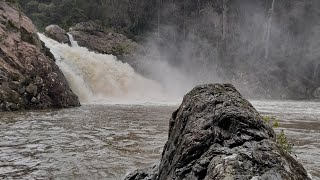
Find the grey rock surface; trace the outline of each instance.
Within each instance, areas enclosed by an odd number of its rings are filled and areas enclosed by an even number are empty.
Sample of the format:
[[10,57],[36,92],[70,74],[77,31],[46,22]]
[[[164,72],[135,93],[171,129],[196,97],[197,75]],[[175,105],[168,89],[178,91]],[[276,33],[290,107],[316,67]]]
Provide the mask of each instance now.
[[139,45],[122,34],[111,31],[102,26],[101,22],[97,21],[89,21],[87,22],[82,22],[77,24],[69,29],[69,32],[74,38],[78,43],[81,46],[88,48],[89,50],[104,54],[111,54],[123,60],[129,59],[129,57],[133,55],[139,46]]
[[241,96],[239,92],[230,84],[210,84],[196,87],[184,97],[183,101],[179,108],[173,113],[170,120],[168,140],[165,145],[159,167],[136,171],[127,176],[125,180],[136,180],[140,179],[149,180],[166,180],[173,179],[178,180],[182,179],[195,180],[195,179],[216,180],[234,179],[241,180],[273,180],[280,179],[303,180],[309,179],[308,175],[303,166],[288,154],[278,147],[275,141],[275,133],[269,125],[266,125],[259,114],[251,104]]
[[53,107],[58,108],[80,106],[80,103],[77,96],[71,90],[63,74],[55,63],[53,56],[40,40],[37,34],[37,31],[29,18],[23,14],[15,4],[4,1],[0,1],[0,87],[0,111],[11,111],[25,109],[34,109],[49,108]]
[[313,96],[318,99],[320,99],[320,87],[318,88],[314,91]]
[[50,25],[45,28],[45,35],[61,43],[69,44],[69,45],[71,44],[68,36],[66,31],[57,25]]

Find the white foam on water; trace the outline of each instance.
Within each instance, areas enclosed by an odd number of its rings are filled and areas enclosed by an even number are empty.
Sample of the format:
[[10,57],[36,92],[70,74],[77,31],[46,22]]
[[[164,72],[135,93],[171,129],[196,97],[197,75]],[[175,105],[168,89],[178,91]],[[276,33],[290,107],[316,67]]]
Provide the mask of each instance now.
[[154,81],[146,78],[135,72],[133,68],[129,64],[121,62],[114,55],[100,54],[90,51],[84,47],[79,47],[70,34],[69,37],[71,41],[72,47],[71,47],[66,44],[62,44],[39,33],[40,38],[50,50],[56,59],[56,63],[64,74],[71,88],[79,98],[81,103],[86,104],[146,104],[150,103],[157,104],[175,104],[179,102],[178,98],[173,98],[168,96],[161,85]]

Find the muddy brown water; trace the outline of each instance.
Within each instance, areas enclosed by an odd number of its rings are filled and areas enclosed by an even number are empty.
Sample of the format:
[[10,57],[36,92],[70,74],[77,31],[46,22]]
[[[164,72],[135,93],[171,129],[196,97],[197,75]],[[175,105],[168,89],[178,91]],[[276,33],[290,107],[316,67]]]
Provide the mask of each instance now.
[[[0,179],[118,179],[122,179],[128,172],[154,164],[159,160],[163,146],[167,138],[168,122],[172,112],[176,109],[178,105],[85,105],[78,108],[56,110],[49,110],[18,112],[0,113]],[[290,140],[294,142],[294,157],[303,164],[313,179],[320,179],[320,102],[282,101],[251,101],[262,115],[275,116],[280,119],[280,125],[285,131]]]

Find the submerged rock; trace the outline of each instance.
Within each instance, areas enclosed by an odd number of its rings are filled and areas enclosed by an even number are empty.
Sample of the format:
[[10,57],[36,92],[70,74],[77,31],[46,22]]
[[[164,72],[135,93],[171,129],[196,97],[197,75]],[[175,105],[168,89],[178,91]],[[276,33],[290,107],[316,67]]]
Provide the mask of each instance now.
[[87,48],[93,51],[104,54],[111,54],[118,57],[122,60],[128,59],[130,55],[132,55],[136,50],[139,46],[139,45],[122,34],[116,33],[103,27],[100,21],[89,21],[87,22],[82,22],[77,24],[69,29],[70,33],[78,43],[79,45]]
[[69,44],[69,45],[71,44],[68,36],[66,31],[57,25],[50,25],[45,28],[45,35],[61,43]]
[[244,99],[236,89],[231,84],[211,84],[196,87],[184,97],[183,101],[179,108],[173,113],[170,122],[168,140],[164,148],[159,166],[143,170],[137,170],[126,177],[126,180],[151,180],[188,179],[192,180],[197,179],[216,179],[214,180],[225,179],[256,180],[263,179],[280,179],[307,180],[309,178],[303,166],[288,154],[278,147],[275,141],[275,134],[271,127],[265,124],[260,115],[248,101]]
[[72,107],[80,105],[78,98],[70,89],[64,76],[55,63],[52,55],[39,39],[36,33],[37,32],[30,19],[23,14],[15,4],[4,1],[0,1],[0,86],[0,111],[5,111],[25,109],[35,108],[62,107]]

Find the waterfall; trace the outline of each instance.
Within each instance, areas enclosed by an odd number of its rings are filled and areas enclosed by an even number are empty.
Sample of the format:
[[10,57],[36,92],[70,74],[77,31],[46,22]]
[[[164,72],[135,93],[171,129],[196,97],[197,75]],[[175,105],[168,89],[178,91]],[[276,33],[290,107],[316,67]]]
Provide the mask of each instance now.
[[272,0],[271,8],[270,8],[269,12],[269,16],[266,28],[267,28],[266,33],[265,51],[265,59],[268,59],[269,55],[269,45],[271,32],[272,24],[272,18],[274,11],[275,0]]
[[167,97],[158,83],[154,81],[137,74],[131,66],[118,60],[115,56],[91,52],[86,48],[77,46],[77,43],[69,33],[69,37],[72,45],[72,48],[66,44],[62,44],[49,38],[42,34],[38,34],[40,38],[50,50],[56,59],[56,63],[64,74],[71,88],[78,96],[81,103],[130,103],[128,104],[137,103],[150,103],[148,102],[157,103],[167,103]]
[[73,36],[71,34],[67,33],[68,36],[71,43],[71,46],[74,47],[79,47],[78,42],[74,40]]
[[224,41],[226,37],[226,33],[227,29],[226,31],[227,27],[226,29],[227,23],[227,5],[226,0],[223,0],[223,7],[222,22],[222,38]]

